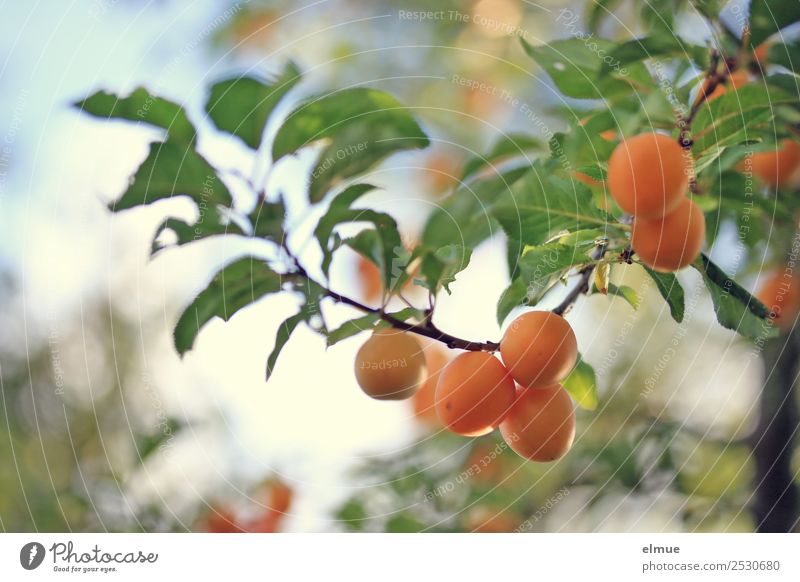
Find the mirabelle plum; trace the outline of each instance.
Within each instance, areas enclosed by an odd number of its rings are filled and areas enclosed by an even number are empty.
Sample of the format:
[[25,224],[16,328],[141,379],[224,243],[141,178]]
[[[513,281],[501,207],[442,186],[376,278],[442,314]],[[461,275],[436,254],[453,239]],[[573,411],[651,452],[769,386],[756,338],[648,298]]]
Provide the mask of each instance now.
[[638,217],[651,218],[663,216],[677,206],[683,198],[688,186],[689,166],[687,156],[677,141],[668,136],[654,133],[645,133],[626,139],[617,146],[609,159],[607,181],[610,193],[623,210]]
[[[780,147],[777,151],[759,152],[752,155],[750,164],[753,174],[769,186],[778,188],[789,185],[793,175],[800,165],[800,144],[791,139],[783,139]],[[745,160],[739,167],[744,170],[748,167]]]
[[521,386],[532,388],[548,386],[565,378],[573,368],[577,360],[577,340],[569,323],[562,316],[546,311],[531,311],[516,318],[506,331],[500,345],[501,356],[511,375]]
[[646,220],[638,218],[634,220],[631,239],[632,247],[643,263],[658,271],[665,272],[675,271],[689,265],[699,256],[705,237],[705,220],[701,209],[690,198],[684,198],[677,208],[661,219]]
[[458,356],[445,367],[440,376],[436,391],[436,411],[442,423],[451,431],[466,436],[478,436],[489,433],[498,426],[508,411],[515,398],[515,385],[507,370],[497,358],[487,352],[467,352]]
[[198,530],[210,533],[241,533],[244,531],[232,509],[225,507],[211,507],[207,515],[203,518],[198,526]]
[[283,481],[275,478],[270,484],[268,488],[269,498],[269,507],[275,511],[281,513],[286,513],[291,505],[294,495],[293,489]]
[[433,343],[425,348],[427,376],[419,390],[414,395],[412,399],[413,412],[418,420],[432,424],[438,424],[439,420],[435,408],[435,394],[437,385],[441,371],[447,363],[449,358],[446,351]]
[[520,388],[517,392],[517,397],[511,410],[500,426],[502,436],[511,449],[524,458],[540,462],[552,461],[563,457],[571,448],[575,433],[575,415],[572,400],[564,388],[559,383],[549,387],[537,389]]
[[392,329],[378,329],[364,344],[357,353],[355,363],[355,376],[360,387],[368,396],[380,400],[398,400],[410,398],[418,388],[423,378],[425,367],[425,358],[419,342],[408,333]]
[[379,268],[373,263],[361,255],[358,255],[356,268],[357,274],[357,279],[360,286],[361,294],[364,301],[369,304],[375,303],[380,299],[383,289],[383,285]]
[[783,271],[777,271],[770,274],[760,287],[756,297],[771,311],[773,320],[782,330],[786,331],[792,327],[800,310],[800,281],[794,276]]

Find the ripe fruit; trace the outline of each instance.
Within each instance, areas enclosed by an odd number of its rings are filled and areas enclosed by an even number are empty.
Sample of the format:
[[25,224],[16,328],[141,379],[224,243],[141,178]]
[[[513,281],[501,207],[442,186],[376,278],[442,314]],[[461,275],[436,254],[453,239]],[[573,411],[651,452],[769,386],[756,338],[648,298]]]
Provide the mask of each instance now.
[[501,433],[509,447],[521,456],[530,460],[542,462],[552,461],[564,456],[572,446],[575,433],[575,415],[572,401],[564,388],[557,384],[548,387],[534,390],[522,388],[518,390],[517,397],[511,410],[500,426]]
[[276,512],[283,514],[287,512],[293,500],[293,489],[283,481],[275,479],[270,485],[268,489],[269,493],[269,507]]
[[607,181],[611,195],[623,210],[638,217],[651,218],[663,216],[678,205],[683,198],[688,186],[688,167],[686,155],[678,143],[668,136],[654,133],[645,133],[625,140],[616,147],[609,160]]
[[638,218],[634,220],[631,239],[633,248],[643,263],[658,271],[667,272],[675,271],[692,263],[700,253],[705,237],[705,220],[701,209],[690,198],[683,198],[678,207],[662,218],[649,220]]
[[513,403],[515,395],[515,386],[505,367],[491,354],[484,352],[468,352],[460,355],[447,365],[441,373],[436,391],[436,411],[442,423],[453,432],[466,436],[479,436],[490,432],[499,425]]
[[242,533],[244,530],[240,525],[232,509],[225,507],[214,507],[212,506],[207,514],[203,518],[198,526],[198,530],[210,533]]
[[383,284],[381,280],[380,270],[376,265],[361,255],[358,255],[356,268],[357,272],[357,277],[361,290],[361,295],[364,301],[369,304],[375,303],[380,299],[383,289]]
[[781,329],[787,330],[792,327],[800,309],[800,282],[796,278],[781,271],[776,271],[768,276],[759,290],[757,297],[771,312],[771,317]]
[[500,345],[501,356],[511,375],[521,386],[532,388],[551,385],[564,379],[573,368],[577,360],[577,340],[569,323],[561,316],[548,311],[531,311],[520,316],[507,328]]
[[414,395],[412,401],[413,410],[416,417],[421,421],[433,424],[438,424],[438,418],[435,408],[435,392],[441,371],[447,363],[448,357],[443,349],[433,343],[425,348],[427,376],[419,390]]
[[[795,140],[785,139],[781,141],[781,148],[776,151],[754,153],[750,159],[752,172],[765,183],[772,187],[780,187],[788,185],[794,173],[800,166],[800,146]],[[744,168],[748,167],[743,163]]]
[[417,389],[423,378],[425,367],[425,358],[419,342],[408,333],[392,329],[378,329],[372,335],[357,352],[355,363],[355,376],[360,387],[368,396],[380,400],[399,400],[411,397]]

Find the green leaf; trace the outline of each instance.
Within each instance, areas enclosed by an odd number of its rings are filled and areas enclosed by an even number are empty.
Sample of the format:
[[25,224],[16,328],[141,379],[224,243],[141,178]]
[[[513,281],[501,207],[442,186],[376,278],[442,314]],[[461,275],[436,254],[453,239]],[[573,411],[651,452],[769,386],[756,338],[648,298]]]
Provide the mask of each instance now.
[[577,404],[581,407],[588,410],[595,410],[598,404],[598,397],[596,379],[596,375],[594,369],[579,356],[578,361],[575,367],[562,383],[563,386]]
[[299,312],[289,317],[279,325],[276,335],[274,346],[267,360],[265,379],[268,380],[274,371],[279,356],[291,336],[300,323],[307,322],[309,318],[309,313],[304,306]]
[[259,259],[250,257],[235,261],[219,271],[206,288],[192,302],[181,315],[174,330],[174,344],[180,356],[192,348],[196,337],[202,327],[216,316],[226,321],[239,310],[268,294],[279,292],[281,288],[281,277]]
[[116,212],[181,195],[186,195],[193,199],[200,209],[218,204],[229,207],[232,202],[231,194],[226,186],[217,175],[213,167],[190,146],[169,140],[165,142],[155,142],[150,145],[150,152],[145,160],[136,171],[127,190],[117,201],[108,205],[110,209]]
[[534,169],[513,185],[512,190],[513,201],[496,205],[492,209],[492,214],[499,221],[509,238],[520,241],[527,245],[539,245],[550,239],[552,235],[564,230],[570,231],[605,227],[609,221],[609,217],[595,205],[591,191],[588,187],[576,181],[569,181],[556,177],[551,169],[537,162]]
[[654,281],[659,292],[668,304],[672,318],[680,324],[683,320],[685,309],[684,291],[680,283],[675,275],[668,273],[661,273],[653,270],[648,267],[643,265],[644,270]]
[[371,313],[346,322],[336,329],[327,333],[327,347],[330,347],[343,340],[366,331],[370,331],[374,329],[377,322],[381,320],[378,313]]
[[191,143],[195,140],[196,131],[182,107],[174,102],[153,95],[143,88],[138,88],[129,95],[124,97],[101,91],[73,104],[84,112],[97,118],[123,120],[146,124],[167,130],[171,140],[185,144]]
[[385,289],[392,290],[405,281],[406,275],[405,269],[409,265],[411,256],[403,245],[396,228],[389,227],[378,229],[365,229],[355,236],[344,240],[342,244],[348,246],[376,265],[382,274],[382,279]]
[[565,246],[558,243],[550,243],[543,245],[526,247],[519,264],[521,276],[520,277],[526,287],[527,300],[529,304],[536,304],[551,286],[556,282],[573,267],[586,264],[590,260],[586,253],[578,250],[574,247]]
[[205,109],[212,121],[218,129],[238,137],[251,148],[256,149],[260,146],[267,121],[281,100],[297,83],[301,78],[301,73],[295,64],[290,61],[281,74],[274,78],[262,79],[251,76],[245,76],[224,80],[212,85]]
[[630,40],[619,45],[611,51],[610,58],[604,61],[603,66],[604,70],[612,71],[615,64],[624,66],[633,63],[659,57],[673,57],[682,59],[691,58],[699,68],[706,69],[709,58],[709,52],[707,48],[685,42],[678,36],[671,32],[667,34],[656,34],[642,38]]
[[350,206],[366,193],[374,189],[374,186],[367,184],[357,184],[347,188],[338,194],[331,202],[327,212],[321,217],[314,232],[323,253],[322,269],[326,276],[329,270],[332,254],[337,246],[330,243],[335,227],[343,223],[368,222],[374,225],[374,239],[369,240],[370,251],[364,255],[375,263],[381,270],[385,287],[390,290],[393,286],[393,280],[398,274],[398,268],[402,270],[407,264],[407,252],[402,242],[395,220],[387,214],[366,208],[354,208]]
[[502,293],[497,305],[497,318],[498,324],[502,326],[503,323],[508,316],[515,308],[523,305],[527,305],[527,288],[524,282],[521,278],[516,278],[510,284]]
[[692,266],[696,268],[702,274],[707,287],[711,295],[718,321],[722,326],[735,331],[750,339],[761,340],[778,335],[778,331],[769,318],[770,314],[769,309],[733,280],[703,253]]
[[[615,14],[616,9],[622,0],[595,0],[588,3],[587,25],[590,33],[597,33],[602,22],[610,15]],[[576,17],[572,11],[564,8],[571,14],[562,16],[560,21],[566,21],[566,23]]]
[[529,171],[529,167],[522,167],[467,183],[447,197],[430,215],[424,227],[421,242],[433,248],[455,243],[472,249],[500,229],[488,209],[504,198],[512,198],[511,186],[522,176]]
[[257,204],[248,217],[252,226],[252,233],[254,237],[261,238],[278,242],[283,241],[285,234],[283,228],[286,212],[285,203],[284,205],[282,198],[275,202],[263,201]]
[[773,118],[775,105],[797,102],[797,97],[777,88],[766,86],[762,83],[751,83],[740,87],[734,91],[727,91],[719,97],[701,107],[693,123],[693,153],[698,158],[706,156],[720,148],[741,143],[750,138],[756,129]]
[[273,144],[273,157],[276,161],[287,155],[323,140],[326,144],[311,175],[310,198],[313,203],[320,200],[328,190],[338,182],[364,172],[391,154],[402,150],[428,147],[430,141],[411,114],[391,95],[377,90],[365,88],[352,88],[329,94],[306,102],[292,112],[278,131]]
[[796,0],[751,0],[750,9],[750,19],[751,45],[756,46],[778,31],[800,20],[800,12]]
[[461,180],[463,181],[479,172],[485,168],[495,166],[509,159],[517,157],[527,157],[528,153],[541,149],[543,145],[541,141],[523,134],[513,134],[505,134],[499,139],[495,143],[486,156],[477,156],[469,160],[465,165],[462,172]]
[[[191,224],[181,219],[172,217],[165,219],[157,229],[151,249],[151,258],[169,246],[181,246],[213,236],[224,235],[241,235],[245,233],[235,222],[222,220],[220,213],[215,209],[205,208],[200,214],[197,220]],[[160,241],[166,231],[171,231],[177,240],[168,246]]]
[[435,294],[442,286],[450,294],[449,285],[455,281],[456,275],[468,266],[471,256],[472,250],[461,245],[448,245],[431,252],[426,252],[423,256],[420,267],[421,281],[425,287]]
[[538,63],[549,75],[560,92],[569,97],[579,99],[609,99],[631,92],[631,85],[633,69],[612,62],[613,75],[602,68],[616,44],[611,41],[595,37],[584,39],[576,37],[564,40],[558,40],[545,45],[535,46],[528,43],[524,38],[520,39],[526,53]]
[[[623,286],[618,286],[612,283],[608,283],[607,294],[621,298],[627,302],[634,310],[637,310],[641,302],[639,297],[634,289],[628,286],[622,285]],[[600,292],[595,285],[592,290],[595,292]]]

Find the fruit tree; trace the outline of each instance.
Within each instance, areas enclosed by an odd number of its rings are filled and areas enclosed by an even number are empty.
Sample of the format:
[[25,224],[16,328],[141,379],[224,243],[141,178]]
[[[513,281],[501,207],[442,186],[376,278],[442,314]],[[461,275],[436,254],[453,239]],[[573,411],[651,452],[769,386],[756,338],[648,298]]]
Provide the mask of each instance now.
[[[633,288],[615,283],[620,272],[637,269],[651,279],[675,321],[682,321],[685,306],[679,271],[693,268],[705,283],[719,324],[738,333],[771,358],[773,342],[784,342],[799,314],[793,270],[796,259],[800,179],[800,87],[793,65],[800,56],[797,45],[780,34],[798,19],[796,2],[753,2],[750,14],[738,7],[739,27],[719,18],[720,2],[660,3],[666,12],[645,20],[647,33],[616,42],[583,33],[541,45],[520,37],[520,48],[545,72],[564,106],[557,110],[562,126],[544,145],[525,133],[501,133],[485,154],[466,161],[449,193],[438,200],[415,241],[403,237],[397,216],[370,207],[374,169],[391,155],[421,156],[431,141],[424,117],[378,86],[335,87],[309,96],[300,65],[274,63],[272,76],[249,74],[218,80],[208,88],[203,120],[193,120],[184,107],[141,88],[124,95],[98,91],[75,104],[93,117],[147,124],[163,131],[121,195],[108,206],[112,213],[127,211],[176,196],[188,197],[197,208],[194,220],[165,216],[153,239],[153,255],[214,236],[258,240],[248,253],[222,266],[174,323],[174,347],[181,355],[191,349],[204,325],[216,317],[225,320],[270,294],[292,294],[301,304],[277,330],[274,346],[265,358],[267,380],[296,327],[304,325],[326,338],[328,346],[362,333],[366,337],[353,365],[355,380],[368,397],[386,401],[414,398],[418,415],[435,415],[443,427],[467,439],[497,431],[511,449],[527,461],[547,463],[568,455],[576,433],[576,406],[591,408],[597,399],[594,372],[578,353],[579,338],[568,321],[569,310],[587,294],[638,306],[641,300]],[[506,248],[508,283],[495,308],[503,338],[459,337],[437,324],[437,301],[469,265],[474,249],[489,238],[501,238]],[[761,420],[762,478],[787,465],[769,439],[792,439],[774,432],[791,426],[793,410],[780,405]],[[214,161],[202,151],[203,132],[223,134],[248,150],[252,168],[234,168],[225,160]],[[343,293],[331,282],[335,255],[356,252],[363,277],[363,298]],[[705,46],[676,34],[668,24],[673,4],[687,4],[713,33]],[[732,228],[739,232],[748,266],[739,283],[712,259],[715,252],[725,253],[723,231]],[[288,195],[275,185],[274,174],[299,159],[308,160],[301,196]],[[326,302],[352,307],[352,319],[333,328],[323,315]],[[744,285],[763,264],[774,273],[756,297]],[[790,474],[764,481],[780,491],[794,490]],[[589,24],[598,31],[609,13],[593,8]],[[308,233],[295,231],[297,214],[316,223]],[[500,528],[477,514],[475,528]]]

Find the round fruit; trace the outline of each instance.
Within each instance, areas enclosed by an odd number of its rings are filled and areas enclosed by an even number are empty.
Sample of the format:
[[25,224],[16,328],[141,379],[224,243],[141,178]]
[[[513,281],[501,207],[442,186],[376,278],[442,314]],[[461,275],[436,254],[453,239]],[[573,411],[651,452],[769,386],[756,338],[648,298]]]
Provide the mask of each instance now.
[[294,496],[292,488],[284,482],[276,479],[271,484],[269,488],[269,507],[279,513],[286,513],[291,505]]
[[511,449],[526,459],[542,462],[553,461],[562,457],[568,452],[572,445],[575,433],[575,415],[572,401],[563,386],[556,384],[549,387],[533,390],[522,388],[518,390],[517,398],[511,410],[500,426],[502,436]]
[[361,295],[364,301],[369,304],[376,303],[381,297],[383,290],[383,286],[379,268],[372,262],[358,254],[356,267],[357,273],[357,279],[361,288]]
[[433,424],[438,424],[438,418],[435,408],[435,394],[437,385],[441,371],[447,363],[448,357],[444,349],[432,344],[425,348],[427,376],[419,390],[414,395],[412,401],[413,410],[415,415],[419,420]]
[[[784,139],[781,143],[781,148],[776,151],[754,153],[750,159],[752,172],[765,183],[773,187],[781,187],[787,185],[800,164],[800,144],[790,139]],[[742,164],[746,168],[747,164]]]
[[451,431],[466,436],[478,436],[489,433],[498,426],[507,413],[515,398],[515,385],[502,363],[488,352],[468,352],[460,355],[447,365],[441,373],[436,391],[436,411],[442,423]]
[[770,311],[772,318],[781,329],[787,330],[792,327],[800,309],[800,282],[796,278],[781,271],[770,274],[760,288],[757,297]]
[[611,195],[623,210],[638,217],[651,218],[663,216],[679,204],[688,187],[688,170],[687,157],[677,141],[665,135],[653,133],[646,133],[625,140],[616,147],[609,160],[607,181]]
[[650,220],[635,218],[631,235],[632,247],[643,263],[658,271],[665,272],[675,271],[689,265],[699,256],[705,237],[705,220],[701,209],[690,198],[684,198],[678,207],[663,218]]
[[573,368],[577,360],[577,340],[569,323],[561,316],[548,311],[532,311],[522,315],[512,322],[503,337],[500,346],[501,356],[511,375],[520,385],[530,388],[550,385],[564,379]]
[[375,331],[372,336],[358,351],[355,362],[355,376],[360,387],[368,396],[380,400],[399,400],[411,397],[418,388],[423,378],[425,367],[425,358],[419,342],[409,334],[395,329],[381,329]]

